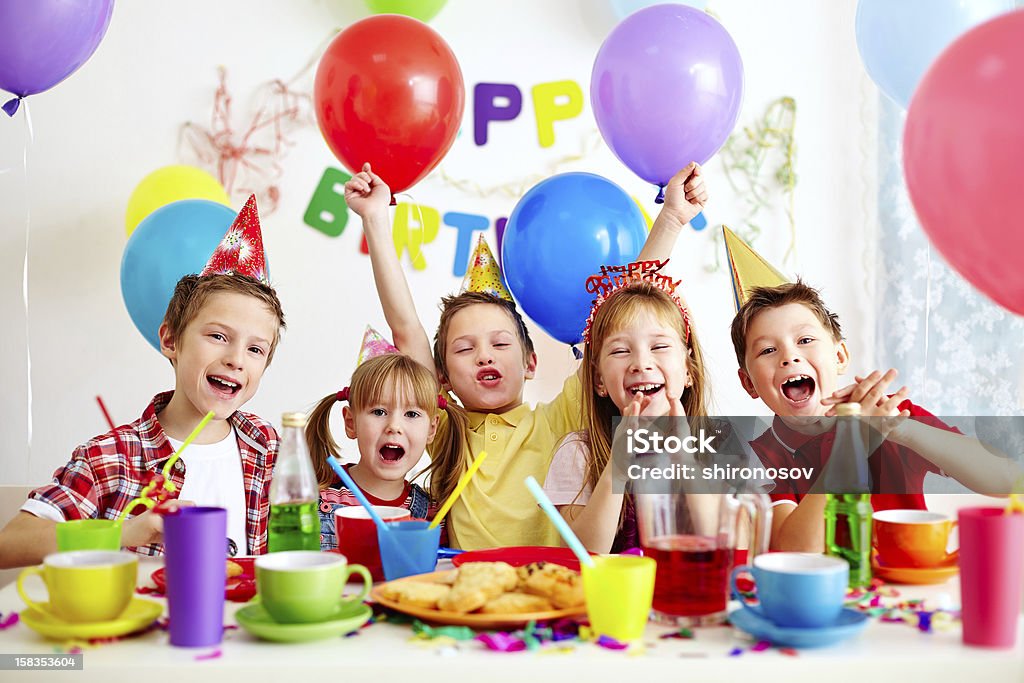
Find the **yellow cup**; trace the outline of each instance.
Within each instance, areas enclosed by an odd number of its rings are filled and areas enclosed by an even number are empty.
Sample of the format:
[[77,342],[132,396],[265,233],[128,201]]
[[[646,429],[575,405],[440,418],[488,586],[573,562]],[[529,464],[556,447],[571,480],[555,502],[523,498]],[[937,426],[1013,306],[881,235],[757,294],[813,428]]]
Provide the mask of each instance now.
[[595,635],[605,635],[622,642],[640,639],[643,635],[652,605],[657,562],[652,558],[627,555],[593,557],[595,567],[581,566],[589,622]]
[[[132,598],[136,583],[138,561],[134,554],[124,552],[87,550],[52,554],[46,557],[42,566],[26,568],[20,574],[17,581],[18,593],[27,605],[43,613],[71,623],[103,622],[113,620],[123,613]],[[40,575],[49,595],[49,603],[39,603],[29,598],[24,589],[24,580],[33,575]]]

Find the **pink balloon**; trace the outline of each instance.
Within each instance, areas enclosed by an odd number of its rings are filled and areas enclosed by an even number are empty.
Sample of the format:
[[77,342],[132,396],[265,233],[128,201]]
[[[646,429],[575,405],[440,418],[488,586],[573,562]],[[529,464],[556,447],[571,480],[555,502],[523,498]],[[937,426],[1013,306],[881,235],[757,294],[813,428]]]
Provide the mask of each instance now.
[[1019,315],[1024,314],[1024,183],[1024,10],[1016,10],[973,28],[949,46],[929,69],[910,102],[904,134],[904,168],[910,196],[918,216],[932,243],[963,277],[998,304]]

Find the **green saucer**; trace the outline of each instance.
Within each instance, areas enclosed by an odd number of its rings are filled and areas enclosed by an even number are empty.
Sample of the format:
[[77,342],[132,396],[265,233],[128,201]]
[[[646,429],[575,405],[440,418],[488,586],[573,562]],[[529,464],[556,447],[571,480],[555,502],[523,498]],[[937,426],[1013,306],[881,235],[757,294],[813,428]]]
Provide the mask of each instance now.
[[164,608],[161,603],[133,597],[125,611],[118,618],[104,622],[80,623],[67,622],[51,614],[29,608],[21,612],[20,621],[33,630],[48,638],[56,640],[106,638],[122,636],[146,628],[162,615]]
[[281,624],[273,620],[262,605],[257,602],[248,605],[238,610],[234,615],[239,626],[258,638],[279,642],[302,642],[341,636],[358,629],[372,617],[372,609],[365,603],[343,604],[335,616],[324,622],[311,623]]

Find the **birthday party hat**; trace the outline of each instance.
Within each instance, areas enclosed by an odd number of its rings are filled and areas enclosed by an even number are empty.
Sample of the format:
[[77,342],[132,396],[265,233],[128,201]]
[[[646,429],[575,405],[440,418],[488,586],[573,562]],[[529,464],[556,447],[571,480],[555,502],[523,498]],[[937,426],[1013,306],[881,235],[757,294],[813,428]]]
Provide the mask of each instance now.
[[487,293],[512,302],[512,297],[504,283],[500,268],[483,235],[481,234],[469,262],[466,274],[463,281],[461,291],[470,291]]
[[363,338],[357,361],[357,366],[362,365],[365,361],[378,356],[401,352],[376,330],[367,325]]
[[265,264],[265,256],[255,195],[251,195],[235,219],[211,257],[201,275],[236,273],[253,277],[269,286],[269,274]]
[[749,297],[752,290],[758,287],[770,287],[787,283],[789,280],[744,241],[728,228],[723,226],[724,241],[731,272],[735,307],[737,312]]

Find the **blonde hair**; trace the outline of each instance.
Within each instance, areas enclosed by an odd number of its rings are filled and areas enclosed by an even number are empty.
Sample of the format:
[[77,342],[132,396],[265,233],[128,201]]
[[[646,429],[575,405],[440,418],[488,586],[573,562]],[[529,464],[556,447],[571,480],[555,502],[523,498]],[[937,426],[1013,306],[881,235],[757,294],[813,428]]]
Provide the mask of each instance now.
[[[359,366],[353,374],[347,397],[352,411],[357,413],[382,400],[392,391],[409,397],[432,420],[438,415],[440,390],[435,373],[409,357],[401,354],[387,354],[369,359]],[[449,420],[449,429],[444,431],[445,439],[443,443],[431,442],[432,464],[418,476],[431,472],[440,472],[441,476],[431,478],[431,498],[442,501],[453,490],[460,474],[462,445],[467,427],[466,415],[458,405],[445,401]],[[306,438],[320,487],[324,489],[336,480],[336,475],[326,460],[328,456],[337,457],[341,451],[330,430],[329,423],[330,412],[336,402],[347,399],[339,391],[322,398],[310,415],[306,427]],[[455,472],[453,482],[448,472]]]
[[596,312],[590,330],[590,341],[584,346],[582,379],[583,395],[583,423],[588,430],[589,448],[583,486],[595,487],[611,456],[613,418],[620,414],[619,409],[608,396],[599,396],[596,391],[596,374],[599,369],[599,354],[605,340],[612,334],[633,322],[644,312],[649,312],[676,332],[688,350],[687,365],[692,385],[684,389],[681,399],[686,415],[691,418],[706,416],[709,400],[703,353],[695,331],[691,324],[687,343],[687,324],[678,305],[664,291],[649,283],[642,282],[626,287],[611,295]]

